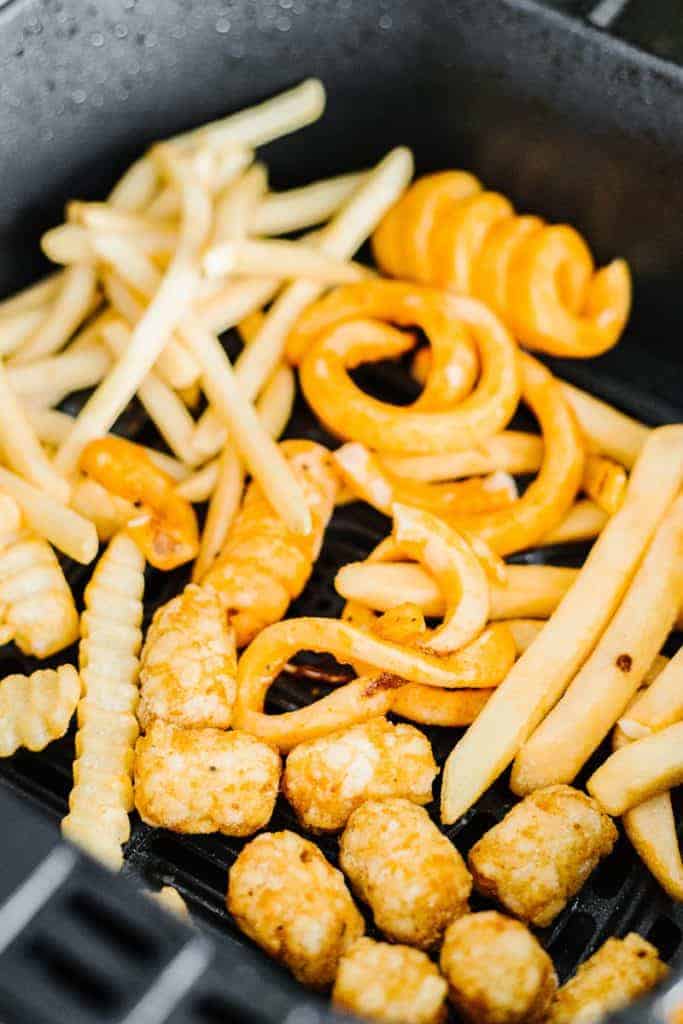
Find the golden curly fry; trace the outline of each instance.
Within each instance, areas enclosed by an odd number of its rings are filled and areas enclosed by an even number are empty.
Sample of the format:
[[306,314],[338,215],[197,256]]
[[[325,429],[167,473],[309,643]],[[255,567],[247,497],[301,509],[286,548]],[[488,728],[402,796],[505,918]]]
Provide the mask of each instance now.
[[[505,427],[515,411],[520,393],[518,352],[512,338],[494,314],[477,301],[400,283],[376,280],[337,289],[305,311],[290,337],[290,352],[304,345],[307,350],[300,367],[301,386],[308,402],[325,425],[341,438],[361,441],[369,447],[398,454],[431,453],[470,448]],[[433,348],[435,372],[442,374],[435,387],[438,400],[431,404],[429,379],[421,398],[411,406],[396,407],[371,397],[354,384],[347,372],[365,362],[399,355],[413,347],[414,338],[402,332],[368,331],[368,323],[389,321],[401,327],[419,326],[425,331]],[[464,397],[461,348],[471,349],[474,342],[481,366],[477,385]],[[455,389],[449,387],[444,364],[457,367]],[[448,408],[444,408],[444,391],[448,397]]]
[[596,356],[615,345],[627,321],[631,299],[629,265],[618,259],[596,272],[589,249],[579,234],[567,225],[548,226],[538,217],[517,215],[509,202],[499,194],[482,190],[480,182],[467,172],[449,171],[426,176],[417,181],[385,216],[373,237],[373,252],[380,269],[391,276],[443,287],[484,300],[503,319],[524,345],[555,355],[581,357]]
[[274,511],[258,484],[251,482],[224,548],[202,580],[203,584],[215,588],[234,628],[238,648],[246,645],[265,627],[281,619],[291,600],[301,592],[308,579],[321,546],[325,529],[332,513],[338,482],[331,465],[330,453],[320,445],[307,441],[285,441],[281,446],[305,495],[313,523],[312,531],[306,536],[294,533]]
[[3,643],[12,639],[24,653],[44,658],[72,644],[78,638],[78,615],[70,588],[51,545],[29,529],[20,528],[13,531],[0,533],[0,616]]
[[230,726],[236,690],[236,655],[233,635],[218,597],[211,588],[190,584],[177,596],[157,610],[148,631],[141,655],[140,670],[140,701],[138,717],[143,730],[156,718],[186,728],[212,727],[225,729]]
[[82,616],[79,656],[84,695],[78,707],[78,727],[74,768],[74,785],[69,798],[69,813],[62,822],[63,834],[114,868],[122,863],[121,847],[131,834],[128,815],[133,806],[132,773],[134,744],[139,730],[135,714],[138,702],[138,653],[141,645],[142,599],[144,584],[144,557],[133,540],[125,534],[118,534],[110,543],[97,565],[85,592],[85,610]]
[[80,457],[80,467],[83,472],[112,493],[135,504],[137,513],[126,522],[126,531],[138,544],[151,565],[162,570],[170,570],[196,557],[199,545],[196,515],[190,503],[177,494],[175,480],[153,462],[141,446],[118,437],[107,437],[87,443]]
[[49,743],[65,734],[81,694],[81,683],[76,669],[68,664],[55,669],[38,670],[29,676],[11,675],[0,681],[0,757],[9,757],[21,746],[35,752],[44,749]]

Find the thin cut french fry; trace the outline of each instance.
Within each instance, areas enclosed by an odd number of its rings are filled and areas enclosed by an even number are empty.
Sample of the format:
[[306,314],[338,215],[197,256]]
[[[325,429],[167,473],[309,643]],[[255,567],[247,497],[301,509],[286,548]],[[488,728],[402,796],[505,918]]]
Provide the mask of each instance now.
[[517,662],[475,722],[449,755],[444,771],[441,816],[444,823],[451,823],[464,813],[505,768],[540,721],[555,704],[607,625],[632,578],[643,552],[683,482],[683,427],[671,426],[652,431],[632,472],[623,506],[613,516],[594,545],[581,572],[540,635]]
[[523,795],[547,786],[571,782],[623,712],[636,692],[648,668],[670,632],[683,598],[683,503],[683,497],[674,502],[661,524],[611,621],[591,654],[554,708],[518,752],[512,771],[511,786],[515,793]]
[[59,503],[68,501],[70,490],[68,483],[55,469],[47,457],[16,394],[2,360],[0,358],[0,448],[8,464],[21,476],[43,490]]
[[90,243],[96,258],[115,270],[124,282],[148,299],[154,295],[161,283],[162,275],[147,253],[142,250],[132,238],[110,234],[104,235],[94,234]]
[[68,204],[68,220],[82,225],[94,232],[127,236],[138,244],[143,244],[144,239],[155,238],[162,250],[173,248],[178,240],[177,226],[171,222],[165,224],[147,216],[117,209],[111,203],[73,201]]
[[254,211],[267,188],[267,170],[263,164],[255,163],[245,173],[242,177],[228,187],[221,196],[216,199],[214,210],[214,223],[211,241],[213,245],[225,240],[247,237]]
[[66,269],[61,280],[59,292],[53,301],[49,315],[12,358],[14,363],[25,363],[52,354],[64,346],[73,333],[93,310],[97,302],[97,292],[96,275],[94,269],[86,265],[74,265]]
[[620,815],[650,799],[683,783],[683,722],[678,722],[615,751],[599,769],[592,775],[587,784],[588,790],[608,813],[615,816]]
[[58,355],[45,357],[30,363],[6,367],[6,376],[10,385],[17,395],[25,399],[37,394],[45,397],[52,396],[51,404],[58,404],[61,398],[72,392],[98,384],[110,369],[112,360],[105,347],[99,342],[80,345],[74,352],[70,347]]
[[509,628],[513,636],[518,655],[522,654],[538,636],[545,624],[543,620],[528,618],[514,618],[506,621],[506,624]]
[[[152,369],[140,383],[138,389],[138,397],[165,441],[181,462],[193,466],[200,460],[192,442],[196,424],[181,399]],[[131,332],[122,321],[112,321],[104,327],[102,333],[105,341],[117,358],[121,359],[130,343]]]
[[0,467],[0,491],[4,491],[13,497],[21,508],[27,522],[37,534],[43,537],[68,556],[83,564],[89,564],[96,556],[98,545],[96,532],[92,524],[68,508],[58,503],[5,468]]
[[[368,175],[362,185],[321,232],[316,243],[322,253],[335,258],[347,259],[352,256],[372,232],[384,214],[403,192],[411,178],[413,170],[412,152],[405,148],[397,148],[390,152]],[[283,356],[288,334],[303,310],[322,293],[322,285],[303,280],[291,284],[275,301],[258,335],[238,358],[235,370],[241,389],[249,398],[255,398]]]
[[363,279],[369,272],[355,263],[325,255],[316,248],[302,243],[279,240],[242,240],[222,242],[209,249],[204,256],[203,266],[208,277],[220,277],[232,274],[240,275],[277,276],[286,279],[302,278],[327,284],[351,283]]
[[179,245],[159,289],[135,327],[126,352],[85,405],[76,420],[73,431],[57,452],[55,463],[58,469],[68,474],[75,469],[83,448],[88,441],[105,435],[132,397],[154,364],[168,337],[189,309],[199,286],[197,258],[209,230],[211,215],[210,201],[198,180],[194,167],[169,159],[170,171],[178,181],[183,197],[183,217]]
[[244,487],[245,474],[239,455],[228,441],[219,460],[217,476],[201,538],[199,551],[193,567],[192,578],[195,582],[201,580],[222,548],[240,504]]
[[67,266],[71,264],[94,264],[98,258],[92,243],[90,234],[86,228],[77,224],[65,223],[45,232],[41,238],[41,247],[44,253],[52,262]]
[[563,520],[538,542],[542,545],[554,545],[590,539],[599,535],[609,518],[608,514],[591,500],[579,500],[574,503]]
[[154,162],[147,156],[143,156],[132,164],[113,188],[109,195],[108,201],[115,209],[124,212],[136,213],[146,209],[154,195],[158,182],[158,169]]
[[[359,602],[375,610],[384,612],[406,602],[417,605],[426,617],[441,617],[445,610],[445,600],[434,578],[420,566],[404,562],[382,563],[368,561],[347,564],[340,569],[335,579],[335,589],[345,599]],[[490,617],[494,620],[513,618],[546,618],[551,615],[578,575],[578,570],[546,565],[513,565],[507,565],[507,580],[505,584],[491,583],[491,600]]]
[[[233,181],[251,162],[253,158],[252,151],[230,144],[208,154],[206,147],[200,147],[196,152],[202,152],[208,157],[213,157],[212,161],[207,163],[207,173],[205,179],[205,185],[211,194],[219,192]],[[152,219],[161,221],[178,218],[180,210],[180,201],[177,189],[171,184],[167,184],[157,194],[146,209],[145,214]],[[172,139],[169,145],[173,146]]]
[[51,274],[34,284],[30,285],[0,302],[0,317],[11,316],[18,313],[42,308],[51,302],[59,291],[64,274],[61,270]]
[[605,512],[610,516],[617,510],[623,499],[627,483],[627,474],[623,466],[612,459],[604,456],[591,453],[587,457],[582,482],[582,490],[590,498]]
[[606,455],[630,469],[634,464],[650,432],[649,428],[636,420],[620,412],[607,403],[564,381],[562,386],[565,396],[574,410],[583,433],[590,445],[602,454]]
[[203,373],[203,387],[211,403],[224,419],[251,474],[258,481],[274,508],[294,532],[306,534],[312,529],[310,515],[299,486],[286,460],[262,424],[254,408],[246,397],[236,378],[226,354],[216,336],[198,326],[187,324],[183,326],[183,335],[201,366]]
[[202,297],[197,301],[195,311],[204,328],[220,334],[234,326],[251,313],[262,308],[270,302],[282,287],[282,281],[278,278],[255,278],[230,281],[218,290]]
[[271,236],[285,234],[310,227],[326,221],[345,203],[366,178],[366,172],[346,174],[312,183],[302,187],[279,193],[275,192],[266,195],[255,211],[251,221],[250,234]]
[[0,317],[0,355],[9,356],[19,348],[38,328],[45,318],[49,314],[47,305],[33,309],[29,309],[8,314]]

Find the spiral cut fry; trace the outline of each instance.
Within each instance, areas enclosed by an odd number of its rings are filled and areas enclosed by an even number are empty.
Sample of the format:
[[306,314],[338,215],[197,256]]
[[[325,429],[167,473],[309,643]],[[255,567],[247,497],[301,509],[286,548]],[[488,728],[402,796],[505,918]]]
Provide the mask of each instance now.
[[[505,427],[516,409],[520,393],[518,353],[514,341],[495,315],[479,302],[430,289],[394,282],[375,280],[339,288],[309,308],[297,323],[288,341],[289,356],[303,349],[306,353],[300,367],[300,380],[305,397],[322,422],[338,436],[398,454],[431,453],[470,448]],[[400,355],[414,347],[415,337],[395,328],[420,327],[429,339],[433,353],[433,371],[421,396],[412,406],[396,407],[373,398],[356,386],[347,372],[363,363]],[[480,363],[479,380],[471,391],[472,371]]]
[[517,216],[511,204],[499,193],[484,191],[478,179],[465,172],[449,171],[423,177],[411,187],[385,217],[373,237],[373,253],[381,270],[395,277],[446,288],[481,299],[493,308],[525,346],[555,355],[585,358],[602,354],[617,342],[626,322],[631,304],[630,274],[626,261],[616,260],[596,273],[591,253],[581,236],[568,225],[547,226],[538,216]]
[[[251,733],[285,751],[300,743],[385,713],[391,709],[397,692],[408,682],[446,689],[470,687],[488,689],[491,685],[491,670],[507,658],[507,665],[497,678],[501,679],[515,658],[513,637],[504,625],[490,627],[465,648],[443,658],[377,638],[364,629],[342,621],[318,618],[302,618],[279,622],[262,631],[242,656],[238,668],[238,689],[233,718],[233,726]],[[362,675],[312,705],[279,715],[264,714],[263,709],[268,690],[291,657],[300,650],[331,652],[340,662],[352,664]]]
[[276,513],[256,481],[250,485],[223,549],[202,580],[204,585],[213,587],[227,612],[239,647],[245,646],[266,626],[281,619],[290,603],[302,590],[309,577],[322,543],[324,532],[333,510],[337,484],[327,449],[310,441],[285,441],[281,447],[304,494],[314,526],[308,535],[295,534]]
[[113,494],[134,503],[137,513],[126,523],[126,531],[136,542],[152,566],[164,570],[170,570],[194,558],[198,549],[198,527],[195,513],[190,503],[178,495],[175,480],[152,461],[141,446],[120,438],[108,437],[87,443],[79,460],[82,471]]
[[38,670],[29,676],[11,675],[0,681],[0,757],[9,757],[21,746],[33,751],[41,751],[51,742],[65,734],[80,697],[81,689],[80,679],[76,669],[68,664],[55,669]]
[[119,533],[112,541],[98,563],[85,593],[85,608],[81,622],[80,660],[83,697],[78,706],[78,727],[73,775],[74,785],[69,798],[69,813],[62,823],[63,834],[112,867],[119,867],[122,861],[121,847],[129,838],[130,828],[128,815],[134,804],[131,778],[135,741],[139,732],[136,714],[138,699],[138,654],[141,645],[142,599],[144,584],[144,557],[130,537]]

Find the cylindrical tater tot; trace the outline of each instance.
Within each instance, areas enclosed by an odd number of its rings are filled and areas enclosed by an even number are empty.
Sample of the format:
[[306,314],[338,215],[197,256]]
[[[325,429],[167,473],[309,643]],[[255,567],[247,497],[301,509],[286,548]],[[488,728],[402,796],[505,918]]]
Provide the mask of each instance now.
[[140,674],[141,698],[137,716],[144,729],[157,718],[185,728],[229,728],[236,691],[236,655],[234,639],[218,597],[212,589],[189,584],[183,592],[157,610],[150,626],[142,652]]
[[343,827],[352,811],[367,799],[401,796],[421,805],[432,800],[432,783],[438,771],[428,739],[418,729],[406,724],[392,724],[384,718],[377,718],[365,723],[298,745],[288,756],[283,777],[283,791],[304,827],[316,831],[334,831]]
[[449,984],[449,998],[465,1021],[475,1024],[533,1024],[545,1019],[545,1014],[557,989],[557,980],[552,961],[535,938],[522,923],[494,911],[466,915],[452,923],[447,929],[440,957],[441,969]]
[[242,931],[274,958],[284,964],[301,983],[322,989],[328,987],[335,978],[340,957],[364,932],[364,922],[353,901],[340,871],[333,868],[314,844],[289,831],[262,834],[245,846],[230,870],[227,898],[227,907]]
[[341,958],[332,993],[333,1004],[340,1009],[362,1018],[377,1021],[383,1024],[440,1024],[445,1020],[447,983],[425,953],[407,946],[374,941],[365,937],[357,940]]
[[201,582],[216,590],[235,630],[237,647],[241,648],[251,641],[262,628],[283,618],[291,600],[299,595],[307,581],[321,546],[325,529],[332,513],[338,484],[327,449],[310,441],[287,441],[281,446],[304,493],[312,519],[312,531],[306,535],[294,533],[278,515],[256,482],[250,485],[223,549]]
[[340,864],[358,897],[371,906],[376,925],[389,939],[429,950],[439,943],[448,924],[467,911],[472,879],[458,851],[438,829],[424,809],[405,799],[395,798],[382,801],[370,800],[361,805],[350,817],[340,842]]
[[144,737],[139,738],[136,746],[134,770],[136,807],[141,817],[149,824],[178,832],[195,834],[217,832],[234,836],[249,836],[267,824],[272,815],[278,790],[281,764],[279,755],[268,745],[241,731],[222,732],[216,729],[182,729],[155,719]]
[[476,889],[499,902],[511,913],[537,927],[546,926],[557,916],[571,897],[577,893],[601,859],[611,852],[617,837],[617,830],[611,820],[593,799],[565,784],[536,791],[511,809],[503,820],[486,833],[471,849],[468,860]]
[[593,1024],[605,1015],[622,1007],[645,994],[666,975],[668,968],[660,961],[657,949],[636,933],[630,933],[623,939],[609,938],[593,956],[580,966],[575,976],[559,990],[546,1019],[546,1024]]

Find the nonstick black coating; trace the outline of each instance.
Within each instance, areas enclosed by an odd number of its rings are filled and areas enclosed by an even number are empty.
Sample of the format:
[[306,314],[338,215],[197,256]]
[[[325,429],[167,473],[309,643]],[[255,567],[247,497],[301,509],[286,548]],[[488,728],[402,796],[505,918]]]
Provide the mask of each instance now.
[[[553,369],[653,424],[683,419],[680,335],[683,311],[679,296],[683,199],[678,183],[683,147],[683,80],[680,71],[532,2],[480,0],[290,0],[246,2],[123,0],[15,0],[0,11],[0,295],[32,279],[44,268],[36,246],[41,230],[59,221],[63,202],[73,196],[101,198],[120,172],[147,142],[266,97],[310,74],[321,75],[329,91],[328,110],[320,123],[265,150],[275,187],[294,185],[323,174],[367,166],[395,143],[413,146],[420,169],[465,166],[510,196],[520,208],[571,221],[584,231],[599,257],[627,256],[636,275],[636,310],[620,348],[591,363],[553,360]],[[665,898],[622,837],[615,852],[543,937],[564,978],[609,935],[636,929],[651,938],[669,960],[681,944],[683,913]],[[244,942],[222,908],[227,868],[243,844],[220,837],[182,838],[136,823],[127,856],[128,870],[178,886],[199,919],[227,934],[238,966]],[[365,507],[351,506],[336,513],[312,581],[292,612],[331,615],[340,609],[330,583],[336,567],[367,552],[387,524]],[[0,766],[3,780],[42,807],[56,823],[67,807],[73,742],[69,736],[39,755],[20,753]],[[503,779],[448,833],[463,853],[511,805],[511,798]],[[150,574],[146,594],[148,614],[178,589],[184,574]],[[302,686],[286,680],[273,691],[273,710],[302,703]],[[300,400],[289,433],[319,437],[321,432]],[[406,395],[406,377],[391,371],[373,382],[386,397]],[[127,434],[155,441],[138,408],[131,407],[122,425]],[[33,667],[10,647],[0,651],[0,675]],[[557,549],[528,557],[578,565],[582,550]],[[254,1019],[279,1020],[281,1010],[264,1006],[252,979]],[[455,739],[452,730],[432,730],[435,752],[442,761]],[[297,827],[288,806],[281,801],[271,827]],[[71,565],[70,577],[78,590],[89,573]],[[324,839],[322,848],[334,861],[337,844]],[[278,970],[262,961],[264,976]]]

